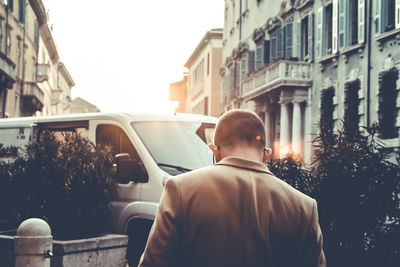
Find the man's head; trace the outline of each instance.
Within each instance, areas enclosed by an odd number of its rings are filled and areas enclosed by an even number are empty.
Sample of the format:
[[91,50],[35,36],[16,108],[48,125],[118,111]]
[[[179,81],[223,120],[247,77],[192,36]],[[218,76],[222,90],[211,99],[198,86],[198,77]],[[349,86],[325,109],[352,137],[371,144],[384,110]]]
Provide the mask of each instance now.
[[266,144],[264,124],[257,114],[251,111],[236,109],[225,113],[219,118],[214,135],[214,145],[210,146],[216,157],[217,161],[227,156],[241,156],[248,157],[252,154],[258,153],[264,162],[269,158],[270,150],[265,151],[264,149]]

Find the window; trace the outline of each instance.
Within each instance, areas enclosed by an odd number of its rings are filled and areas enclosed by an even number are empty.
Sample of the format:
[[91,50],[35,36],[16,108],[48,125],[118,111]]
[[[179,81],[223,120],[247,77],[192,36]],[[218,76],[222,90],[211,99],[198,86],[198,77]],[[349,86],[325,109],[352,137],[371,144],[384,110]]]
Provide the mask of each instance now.
[[248,65],[247,61],[247,57],[243,57],[241,60],[241,71],[240,80],[243,82],[245,78],[247,71],[247,65]]
[[384,4],[386,4],[385,5],[384,9],[388,12],[385,12],[384,23],[384,32],[389,31],[395,28],[395,10],[396,12],[395,5],[395,0],[386,0]]
[[314,15],[315,14],[311,13],[298,21],[297,26],[298,31],[297,40],[297,55],[301,61],[312,61],[313,59],[313,52],[314,46],[313,48],[314,28]]
[[25,21],[25,0],[19,0],[19,7],[18,5],[19,13],[19,22],[24,23]]
[[380,132],[381,138],[385,139],[398,137],[398,132],[396,126],[396,122],[398,111],[396,106],[397,94],[396,84],[398,77],[398,70],[392,70],[384,73],[380,77],[379,102],[378,119],[379,117]]
[[35,20],[34,25],[34,43],[37,47],[39,44],[39,27],[38,22],[39,21]]
[[333,101],[334,93],[334,89],[335,88],[331,87],[327,89],[326,89],[321,92],[321,108],[320,127],[321,133],[327,134],[332,132],[333,130],[334,122],[333,118],[334,106]]
[[332,52],[332,28],[333,30],[332,21],[332,4],[330,4],[325,7],[325,31],[324,29],[325,35],[325,41],[323,45],[327,54],[331,54]]
[[358,1],[360,0],[350,0],[349,3],[349,9],[350,7],[349,14],[350,18],[349,19],[350,25],[349,29],[350,41],[350,45],[353,45],[358,43]]
[[204,115],[208,115],[209,114],[208,109],[209,111],[208,104],[208,97],[204,97]]
[[248,68],[247,67],[248,72],[247,73],[249,74],[253,72],[255,69],[255,52],[249,50],[247,54],[248,60],[247,58]]
[[301,22],[301,43],[302,49],[301,53],[302,55],[302,59],[305,59],[308,55],[308,16],[306,16]]
[[6,53],[9,58],[11,54],[11,30],[9,26],[7,26],[7,40]]
[[293,23],[288,23],[285,27],[285,42],[286,52],[285,50],[286,59],[289,59],[293,57]]
[[358,92],[360,88],[360,82],[358,79],[354,81],[345,84],[345,105],[344,128],[345,131],[348,136],[353,137],[358,133],[359,128],[358,123],[359,125],[359,117],[358,112],[359,106],[360,100],[359,102]]
[[2,21],[0,18],[0,52],[2,48],[3,36],[3,28]]
[[140,159],[136,151],[128,137],[123,130],[119,127],[115,125],[109,124],[102,124],[97,126],[96,131],[96,144],[100,144],[107,145],[111,146],[113,155],[121,153],[129,153],[132,159],[140,160]]
[[277,57],[282,59],[285,58],[285,31],[283,27],[282,27],[277,30]]
[[[338,34],[339,50],[345,49],[347,47],[359,43],[363,43],[365,38],[365,0],[339,0],[338,3],[335,2],[334,4],[338,4],[338,9],[339,10],[338,19],[339,27]],[[337,7],[333,7],[336,9]]]
[[207,76],[209,76],[209,72],[210,62],[210,55],[208,52],[207,57]]
[[256,48],[256,60],[255,58],[256,69],[258,69],[262,67],[263,65],[263,49],[262,45],[258,45]]

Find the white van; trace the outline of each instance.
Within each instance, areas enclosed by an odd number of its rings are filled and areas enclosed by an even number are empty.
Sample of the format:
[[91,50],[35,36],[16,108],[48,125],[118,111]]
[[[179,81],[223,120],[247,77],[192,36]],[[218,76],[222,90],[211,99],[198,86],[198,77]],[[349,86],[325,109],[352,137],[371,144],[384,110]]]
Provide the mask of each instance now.
[[130,238],[128,252],[128,261],[135,267],[142,252],[158,207],[158,203],[166,180],[169,176],[178,174],[212,164],[212,154],[207,145],[211,140],[217,118],[190,114],[165,115],[118,113],[88,113],[47,117],[28,117],[9,119],[0,119],[0,143],[3,147],[24,145],[29,141],[35,141],[41,129],[48,129],[57,134],[65,132],[76,132],[82,134],[95,143],[106,143],[111,144],[116,152],[115,159],[118,166],[117,175],[119,182],[118,198],[112,204],[111,210],[112,214],[113,228],[116,233],[128,234]]

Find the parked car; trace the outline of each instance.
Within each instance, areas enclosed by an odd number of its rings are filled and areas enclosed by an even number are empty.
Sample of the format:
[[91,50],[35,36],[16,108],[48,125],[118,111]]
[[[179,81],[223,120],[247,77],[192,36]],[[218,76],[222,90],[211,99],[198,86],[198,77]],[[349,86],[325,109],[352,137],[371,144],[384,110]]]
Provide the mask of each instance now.
[[62,139],[63,133],[80,133],[96,144],[103,143],[111,145],[113,150],[118,182],[118,198],[111,204],[112,226],[115,233],[128,234],[130,238],[128,252],[128,260],[134,266],[137,262],[143,250],[158,207],[158,203],[165,183],[168,177],[212,164],[212,154],[207,145],[211,141],[217,119],[212,117],[189,114],[163,115],[136,113],[138,114],[122,113],[88,113],[80,114],[45,117],[28,117],[8,119],[0,119],[0,143],[3,147],[24,145],[29,141],[36,142],[41,131],[45,129],[52,131],[55,135]]

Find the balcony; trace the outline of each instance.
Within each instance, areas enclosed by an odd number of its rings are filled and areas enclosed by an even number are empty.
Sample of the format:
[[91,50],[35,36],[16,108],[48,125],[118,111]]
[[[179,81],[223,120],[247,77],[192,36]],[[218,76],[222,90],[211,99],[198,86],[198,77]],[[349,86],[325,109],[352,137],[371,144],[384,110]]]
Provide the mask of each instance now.
[[42,82],[46,80],[49,80],[50,70],[50,65],[48,64],[38,64],[37,69],[37,82]]
[[285,60],[280,60],[258,71],[245,79],[242,86],[241,93],[243,99],[251,99],[269,92],[280,87],[307,87],[311,85],[311,67],[310,63]]
[[44,92],[39,88],[35,82],[27,82],[24,84],[23,91],[23,110],[22,110],[24,115],[31,115],[37,111],[41,111],[43,107],[44,103]]

